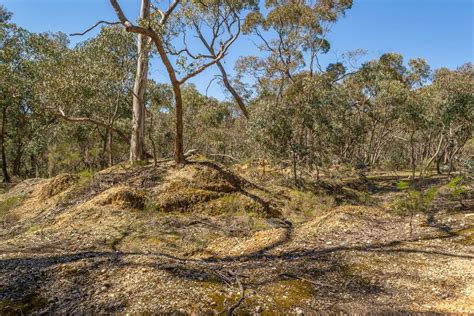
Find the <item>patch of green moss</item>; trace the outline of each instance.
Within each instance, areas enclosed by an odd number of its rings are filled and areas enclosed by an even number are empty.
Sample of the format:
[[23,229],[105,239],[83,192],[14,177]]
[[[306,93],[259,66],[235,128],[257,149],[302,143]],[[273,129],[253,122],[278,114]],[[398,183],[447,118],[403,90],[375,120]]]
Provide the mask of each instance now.
[[296,307],[301,306],[302,302],[311,299],[315,295],[315,291],[313,285],[307,281],[298,279],[293,279],[289,280],[282,280],[272,283],[271,291],[271,295],[276,306],[276,310],[281,311],[287,311]]
[[138,160],[128,165],[135,167],[138,166],[145,166],[149,164],[149,161],[147,160]]
[[239,193],[232,193],[223,195],[216,199],[208,203],[197,206],[208,214],[214,215],[229,214],[241,214],[239,213],[253,214],[257,216],[260,216],[264,214],[264,210],[262,206],[250,199]]
[[25,233],[28,234],[32,234],[41,229],[40,228],[40,227],[36,225],[33,225],[29,227]]
[[80,172],[77,174],[79,178],[78,181],[78,185],[82,187],[89,186],[92,184],[94,176],[94,173],[90,170],[85,170],[81,172]]
[[358,197],[358,201],[360,204],[367,205],[373,205],[375,204],[375,200],[368,192],[364,191],[360,191],[357,193]]
[[240,294],[236,292],[232,292],[231,294],[219,292],[217,290],[216,292],[209,294],[208,297],[212,300],[213,304],[212,310],[216,312],[220,312],[224,310],[235,303],[240,298]]

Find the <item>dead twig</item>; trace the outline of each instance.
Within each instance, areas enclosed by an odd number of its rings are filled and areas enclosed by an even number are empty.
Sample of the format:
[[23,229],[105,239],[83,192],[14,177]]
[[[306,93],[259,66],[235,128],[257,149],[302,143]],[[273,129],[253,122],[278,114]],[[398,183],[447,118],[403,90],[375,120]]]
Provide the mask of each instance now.
[[244,299],[245,297],[245,289],[237,274],[235,274],[231,271],[228,271],[229,274],[234,277],[238,285],[240,294],[240,298],[228,309],[226,315],[229,316],[233,315],[234,311],[238,308]]
[[[239,275],[229,270],[226,270],[227,274],[234,278],[238,286],[240,295],[239,299],[232,305],[228,308],[226,307],[227,303],[227,298],[225,298],[223,303],[224,309],[216,314],[219,315],[226,313],[225,314],[229,316],[233,315],[234,311],[239,307],[245,298],[245,288],[239,278]],[[228,277],[218,271],[213,271],[217,274],[224,280],[224,282],[230,286],[231,280],[232,279]]]

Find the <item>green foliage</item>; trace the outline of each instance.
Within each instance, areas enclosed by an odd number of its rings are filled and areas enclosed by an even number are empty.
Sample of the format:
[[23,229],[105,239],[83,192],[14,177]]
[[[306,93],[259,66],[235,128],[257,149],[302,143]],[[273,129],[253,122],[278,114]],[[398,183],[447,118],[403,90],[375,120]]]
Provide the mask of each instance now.
[[412,215],[416,213],[425,212],[429,211],[436,196],[438,192],[437,188],[431,188],[427,190],[419,190],[415,189],[410,186],[409,182],[405,181],[400,181],[396,184],[398,189],[404,191],[403,197],[397,199],[393,202],[392,206],[398,213],[406,215],[408,214]]
[[397,189],[401,190],[405,190],[409,188],[410,186],[410,182],[402,180],[401,180],[396,183],[396,185]]
[[94,176],[94,172],[90,170],[85,170],[83,171],[82,171],[77,174],[79,177],[78,181],[78,185],[82,187],[83,186],[89,186],[92,184]]
[[[373,168],[428,170],[435,164],[443,171],[460,170],[461,165],[472,165],[474,120],[474,68],[471,62],[453,70],[445,68],[432,71],[427,62],[420,58],[406,60],[398,53],[385,53],[377,59],[359,62],[360,52],[349,52],[323,69],[318,63],[318,55],[327,53],[331,46],[327,39],[327,30],[352,7],[352,0],[296,1],[239,1],[181,1],[165,25],[157,26],[161,16],[155,9],[149,21],[139,21],[139,25],[150,26],[161,35],[167,54],[179,56],[171,58],[178,76],[183,77],[205,65],[226,41],[229,32],[236,34],[237,25],[243,20],[242,31],[253,36],[261,53],[256,56],[242,56],[235,66],[237,74],[231,81],[245,100],[251,113],[249,122],[236,112],[234,103],[210,98],[191,84],[181,84],[184,113],[184,144],[186,149],[197,148],[203,154],[223,161],[264,159],[291,171],[295,184],[300,184],[302,176],[312,176],[320,172],[336,178],[346,166],[351,170],[357,165]],[[133,34],[127,32],[121,26],[103,27],[97,35],[71,48],[64,33],[32,33],[11,22],[11,13],[0,5],[0,85],[2,89],[0,108],[5,130],[1,144],[5,152],[6,172],[17,178],[53,176],[65,172],[75,173],[85,170],[98,170],[128,159],[130,138],[132,90],[136,68],[136,45]],[[146,150],[159,158],[173,156],[175,135],[175,100],[170,86],[149,80],[145,97],[146,113]],[[199,30],[205,38],[212,34],[214,30],[218,37],[206,43],[215,45],[210,53],[203,43],[203,53],[189,51],[198,47],[193,45],[184,50],[173,45],[185,43],[184,35],[199,40]],[[463,189],[461,184],[452,190],[454,199],[462,201]],[[360,203],[370,203],[370,199],[361,194]],[[408,191],[408,185],[400,190]]]
[[310,191],[305,191],[293,190],[289,192],[289,199],[287,207],[290,211],[290,214],[300,213],[303,217],[304,221],[318,215],[320,215],[331,209],[335,204],[334,198],[330,196],[322,194],[316,194]]
[[464,185],[466,179],[462,176],[457,176],[450,180],[450,181],[447,185],[447,187],[450,193],[452,199],[460,202],[461,206],[464,206],[463,201],[464,198],[467,193],[467,191]]

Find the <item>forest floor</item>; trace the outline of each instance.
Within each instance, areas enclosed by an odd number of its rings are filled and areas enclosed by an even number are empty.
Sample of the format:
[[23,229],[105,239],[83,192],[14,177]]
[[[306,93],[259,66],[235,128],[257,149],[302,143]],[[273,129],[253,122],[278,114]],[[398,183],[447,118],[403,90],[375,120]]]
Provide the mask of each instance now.
[[463,207],[447,193],[448,176],[430,176],[415,184],[419,189],[438,188],[438,193],[430,212],[415,214],[410,234],[410,216],[400,214],[393,209],[393,202],[404,194],[395,186],[406,174],[371,173],[366,177],[328,178],[306,183],[304,189],[296,189],[286,184],[284,175],[274,170],[261,171],[249,166],[236,166],[230,169],[203,159],[192,161],[183,168],[175,168],[172,162],[134,167],[119,165],[95,174],[61,175],[51,179],[31,179],[21,182],[0,195],[0,314],[94,314],[99,313],[197,315],[233,314],[238,315],[309,315],[322,313],[474,313],[474,205],[472,183],[466,185],[468,196]]

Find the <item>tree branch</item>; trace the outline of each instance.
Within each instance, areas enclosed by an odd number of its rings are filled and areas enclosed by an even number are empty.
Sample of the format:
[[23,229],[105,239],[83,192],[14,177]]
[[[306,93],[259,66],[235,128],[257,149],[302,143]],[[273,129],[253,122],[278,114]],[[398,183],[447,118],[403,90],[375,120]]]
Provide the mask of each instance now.
[[166,12],[162,15],[162,19],[160,20],[160,24],[164,25],[167,21],[169,17],[176,7],[179,4],[180,0],[174,0],[172,4],[169,7]]
[[102,24],[111,25],[117,25],[122,23],[118,21],[114,22],[104,21],[102,20],[95,23],[95,24],[84,31],[82,32],[68,34],[71,36],[82,36],[89,32],[98,26]]
[[103,127],[118,134],[124,140],[129,144],[130,140],[127,134],[122,131],[111,126],[103,122],[97,121],[93,119],[86,117],[71,117],[66,115],[62,109],[59,109],[59,113],[56,115],[68,121],[73,122],[85,122],[94,124],[94,125]]

